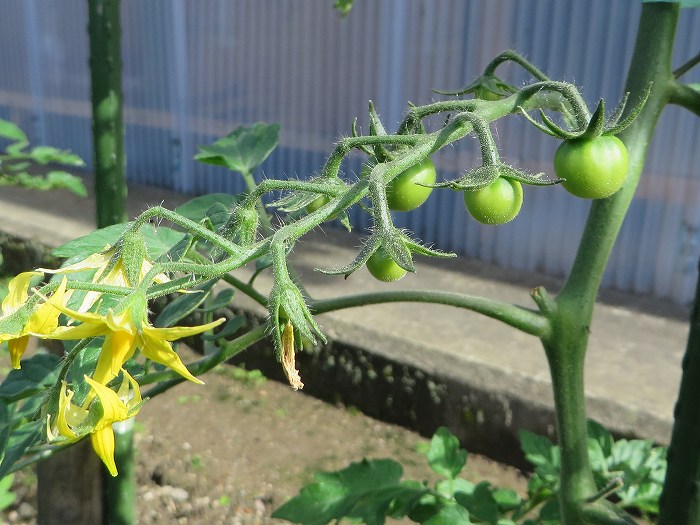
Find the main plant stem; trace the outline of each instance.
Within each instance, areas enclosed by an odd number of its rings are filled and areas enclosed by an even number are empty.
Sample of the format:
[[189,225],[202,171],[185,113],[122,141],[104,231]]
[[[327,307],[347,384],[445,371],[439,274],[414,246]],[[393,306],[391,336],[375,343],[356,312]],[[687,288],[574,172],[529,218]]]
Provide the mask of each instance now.
[[632,103],[640,98],[647,86],[651,83],[651,93],[643,110],[633,124],[620,135],[630,153],[630,167],[624,187],[611,198],[593,202],[579,248],[569,277],[556,300],[557,306],[552,315],[552,336],[542,340],[550,366],[554,393],[558,436],[561,449],[561,478],[560,505],[563,525],[582,525],[586,523],[626,523],[625,517],[588,521],[592,514],[601,515],[598,508],[591,511],[591,507],[602,503],[587,503],[586,499],[595,493],[596,489],[588,457],[584,389],[584,365],[587,342],[596,297],[605,267],[642,172],[649,142],[659,116],[668,99],[668,86],[672,79],[671,54],[679,9],[677,4],[665,3],[644,3],[642,11],[635,49],[626,85]]

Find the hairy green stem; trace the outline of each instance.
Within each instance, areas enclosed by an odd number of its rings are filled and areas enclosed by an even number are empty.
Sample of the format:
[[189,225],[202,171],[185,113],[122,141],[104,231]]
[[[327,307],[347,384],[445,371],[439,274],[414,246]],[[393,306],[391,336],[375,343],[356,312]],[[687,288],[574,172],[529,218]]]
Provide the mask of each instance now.
[[699,116],[700,116],[700,91],[692,88],[689,86],[677,81],[672,81],[669,85],[669,103],[681,106]]
[[311,301],[310,308],[315,315],[347,308],[357,307],[372,304],[377,304],[397,302],[413,302],[439,304],[461,308],[476,312],[501,321],[526,333],[544,338],[549,331],[549,324],[547,319],[537,312],[508,303],[501,302],[482,297],[431,290],[372,292],[335,298]]
[[500,64],[507,62],[514,62],[522,67],[537,79],[543,81],[550,80],[540,69],[516,52],[512,50],[507,50],[495,57],[486,67],[484,71],[484,75],[493,75]]
[[569,277],[556,300],[557,307],[552,317],[552,336],[542,339],[550,366],[554,391],[557,429],[561,450],[561,489],[559,494],[563,523],[567,525],[582,525],[588,521],[582,513],[585,506],[589,515],[599,502],[585,505],[585,499],[596,493],[587,450],[585,400],[583,385],[583,368],[587,342],[596,296],[607,261],[639,180],[644,163],[650,139],[659,116],[668,99],[667,86],[671,77],[671,53],[678,15],[678,5],[667,3],[644,3],[635,49],[626,85],[631,97],[641,97],[650,82],[652,87],[647,103],[635,121],[620,136],[627,146],[630,156],[630,168],[624,187],[610,198],[593,202],[579,248]]

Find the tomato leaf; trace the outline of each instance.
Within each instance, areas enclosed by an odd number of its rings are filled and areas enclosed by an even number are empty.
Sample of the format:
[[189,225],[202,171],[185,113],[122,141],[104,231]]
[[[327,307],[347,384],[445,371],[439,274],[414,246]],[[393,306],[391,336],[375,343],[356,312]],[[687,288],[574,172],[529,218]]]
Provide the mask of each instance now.
[[0,137],[8,139],[16,143],[28,143],[28,140],[25,134],[18,126],[11,122],[6,120],[0,119]]
[[391,459],[365,460],[336,472],[315,474],[315,482],[302,488],[299,494],[274,511],[272,517],[287,520],[304,525],[325,525],[333,520],[338,520],[345,517],[360,520],[368,525],[383,525],[394,501],[415,501],[428,490],[414,483],[401,483],[402,467],[399,463]]
[[199,146],[200,153],[193,157],[198,161],[209,164],[224,166],[234,171],[245,173],[250,173],[265,160],[276,147],[279,141],[280,124],[255,123],[252,127],[245,127],[241,126],[228,135],[207,146]]
[[10,403],[29,396],[44,389],[56,382],[58,374],[57,366],[60,360],[60,357],[50,354],[37,354],[28,359],[22,361],[22,368],[11,370],[0,386],[0,397],[4,401]]
[[435,472],[440,475],[450,479],[455,479],[467,463],[467,451],[460,448],[459,440],[445,427],[439,427],[431,440],[430,447],[426,454],[426,457],[431,468]]
[[222,193],[214,193],[197,197],[180,206],[173,211],[195,222],[199,222],[207,216],[207,212],[216,204],[220,204],[230,210],[239,199],[240,201],[240,196]]
[[[102,252],[107,244],[112,246],[119,240],[131,223],[123,223],[96,230],[91,233],[73,240],[53,250],[52,254],[57,257],[74,258],[82,259],[92,254]],[[151,225],[146,225],[140,230],[144,237],[148,251],[149,256],[154,260],[166,253],[186,235],[166,227],[155,227]]]

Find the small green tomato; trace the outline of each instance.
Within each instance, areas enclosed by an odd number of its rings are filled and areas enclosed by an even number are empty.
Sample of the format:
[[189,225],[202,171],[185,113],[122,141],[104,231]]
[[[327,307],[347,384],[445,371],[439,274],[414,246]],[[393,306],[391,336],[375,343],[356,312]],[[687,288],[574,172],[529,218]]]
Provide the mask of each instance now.
[[399,266],[381,246],[380,248],[371,255],[366,264],[367,268],[372,276],[381,281],[388,282],[396,281],[402,278],[406,275],[407,271]]
[[505,224],[515,218],[521,209],[523,198],[522,186],[519,181],[500,177],[488,186],[477,190],[464,192],[464,201],[467,209],[474,219],[484,224],[495,225]]
[[433,189],[430,185],[435,184],[436,180],[436,172],[434,164],[430,158],[406,170],[393,179],[388,185],[386,189],[386,193],[388,204],[390,209],[396,211],[411,211],[417,208],[427,200]]
[[600,199],[609,197],[618,191],[622,186],[626,178],[629,166],[629,157],[627,149],[623,142],[615,136],[603,135],[592,139],[566,140],[558,147],[554,159],[554,169],[557,176],[565,180],[561,185],[571,194],[581,198],[592,199]]
[[312,213],[319,209],[330,201],[330,198],[326,195],[319,195],[310,203],[306,206],[307,213]]

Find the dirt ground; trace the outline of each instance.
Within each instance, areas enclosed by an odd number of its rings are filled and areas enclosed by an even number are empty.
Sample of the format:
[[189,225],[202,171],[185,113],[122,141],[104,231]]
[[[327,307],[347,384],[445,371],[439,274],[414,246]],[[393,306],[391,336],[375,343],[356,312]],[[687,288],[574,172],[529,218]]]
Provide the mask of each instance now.
[[[424,480],[432,477],[423,457],[416,450],[417,445],[427,440],[413,432],[366,417],[351,407],[333,406],[252,372],[224,365],[203,376],[207,385],[201,386],[187,382],[148,402],[137,416],[138,484],[138,523],[145,525],[197,524],[255,525],[288,523],[269,518],[272,511],[297,492],[303,484],[310,482],[315,471],[339,469],[363,458],[393,457],[405,465],[405,478]],[[18,500],[0,515],[3,524],[36,524],[36,479],[31,471],[16,475],[14,487]],[[516,470],[470,454],[465,476],[471,479],[486,479],[497,485],[524,491],[526,481]]]

